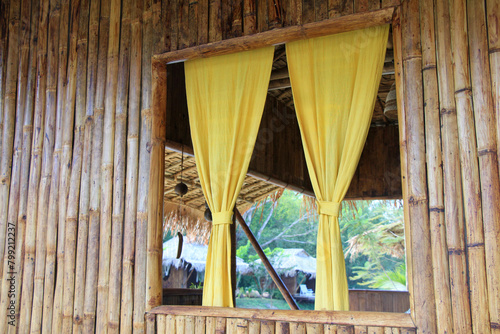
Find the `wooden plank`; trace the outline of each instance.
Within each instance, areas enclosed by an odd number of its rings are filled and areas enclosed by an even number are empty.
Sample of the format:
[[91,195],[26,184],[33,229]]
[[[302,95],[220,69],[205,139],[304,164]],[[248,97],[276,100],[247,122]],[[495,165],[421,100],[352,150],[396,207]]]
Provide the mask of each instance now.
[[276,322],[276,334],[289,334],[290,332],[290,326],[288,322],[283,322],[279,321],[281,322]]
[[338,334],[354,334],[354,326],[338,326],[337,331]]
[[186,317],[184,316],[179,316],[181,315],[177,316],[176,317],[176,333],[185,333],[186,323]]
[[310,323],[306,323],[306,327],[307,331],[308,334],[324,334],[324,327],[322,324]]
[[179,0],[180,7],[178,12],[179,18],[179,27],[180,29],[179,34],[179,38],[178,49],[183,49],[189,46],[190,35],[189,37],[190,31],[189,14],[190,0]]
[[367,332],[369,334],[384,334],[384,328],[382,327],[368,327]]
[[306,334],[306,328],[305,323],[293,322],[291,322],[290,325],[290,333],[293,334]]
[[167,334],[167,316],[165,315],[158,315],[156,316],[157,326],[157,333],[160,334]]
[[259,334],[260,332],[260,326],[261,324],[259,320],[249,320],[248,323],[249,334]]
[[205,333],[206,327],[206,318],[204,317],[195,317],[195,333]]
[[179,29],[180,25],[179,16],[179,6],[180,0],[178,1],[168,1],[169,5],[169,12],[166,14],[170,16],[170,51],[174,51],[179,49],[178,45],[179,39]]
[[220,334],[225,333],[226,329],[226,318],[222,317],[217,317],[215,320],[215,333]]
[[215,334],[216,328],[216,318],[212,317],[206,317],[206,333],[209,334]]
[[234,318],[230,318],[232,319],[227,319],[226,324],[226,333],[229,334],[236,334],[237,330],[237,323],[238,319]]
[[315,15],[314,0],[303,0],[302,3],[302,22],[303,24],[307,24],[315,21]]
[[208,29],[209,37],[209,42],[221,41],[222,39],[221,4],[221,0],[210,0],[209,4],[209,31]]
[[337,325],[327,324],[325,324],[324,327],[324,334],[336,334],[337,332]]
[[257,28],[259,32],[264,32],[268,30],[268,15],[267,4],[267,0],[256,0],[257,2]]
[[272,321],[264,320],[266,321],[261,321],[261,326],[260,333],[263,334],[274,334],[275,332],[275,323],[276,322]]
[[246,319],[237,319],[236,330],[236,334],[248,334],[249,332],[249,321]]
[[[280,28],[247,36],[211,43],[173,52],[164,53],[154,56],[154,60],[159,60],[167,62],[175,62],[239,52],[279,44],[338,33],[371,27],[386,24],[391,22],[394,8],[386,8],[380,10],[352,15],[296,26]],[[212,9],[211,9],[211,19],[213,16]]]
[[365,326],[354,326],[354,333],[357,334],[367,334],[367,327]]
[[185,319],[185,328],[184,326],[185,333],[195,333],[195,317],[193,316],[186,316]]
[[176,320],[175,316],[171,315],[167,315],[166,320],[166,332],[164,332],[165,334],[176,333],[175,329],[176,327]]

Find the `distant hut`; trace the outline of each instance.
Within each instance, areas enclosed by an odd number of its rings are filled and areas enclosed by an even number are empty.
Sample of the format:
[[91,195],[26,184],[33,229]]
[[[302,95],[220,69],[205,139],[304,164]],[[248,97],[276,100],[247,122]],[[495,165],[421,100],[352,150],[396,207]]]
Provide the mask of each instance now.
[[[299,294],[299,286],[304,283],[308,289],[314,289],[315,285],[316,271],[316,259],[310,255],[302,248],[290,248],[288,249],[283,249],[279,255],[270,260],[273,266],[278,273],[280,273],[281,278],[290,293],[295,294]],[[260,259],[255,262],[261,263]],[[252,274],[250,271],[248,274]]]
[[[163,269],[163,288],[189,288],[192,284],[198,284],[203,281],[208,247],[209,246],[198,243],[194,241],[184,240],[182,246],[181,256],[177,258],[179,246],[179,238],[176,236],[163,244],[163,257],[162,261]],[[248,274],[250,269],[248,264],[241,259],[237,257],[236,269],[239,274]]]

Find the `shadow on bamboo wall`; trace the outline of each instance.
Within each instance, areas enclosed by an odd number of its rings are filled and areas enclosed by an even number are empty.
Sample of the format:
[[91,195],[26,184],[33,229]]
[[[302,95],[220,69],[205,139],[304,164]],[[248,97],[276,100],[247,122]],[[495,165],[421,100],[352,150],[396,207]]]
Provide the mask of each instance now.
[[[295,25],[394,5],[396,1],[352,1],[202,0],[196,1],[122,0],[0,0],[0,259],[0,309],[0,332],[94,332],[144,332],[144,312],[159,304],[157,299],[147,300],[148,282],[162,279],[146,273],[157,257],[148,246],[148,202],[151,149],[153,144],[151,114],[151,55],[289,25]],[[403,48],[399,51],[399,76],[400,130],[403,178],[409,180],[403,189],[406,199],[406,217],[411,230],[407,237],[410,250],[409,264],[412,316],[421,333],[500,331],[500,251],[498,243],[500,232],[498,156],[499,122],[499,6],[496,2],[450,1],[403,1],[400,28]]]

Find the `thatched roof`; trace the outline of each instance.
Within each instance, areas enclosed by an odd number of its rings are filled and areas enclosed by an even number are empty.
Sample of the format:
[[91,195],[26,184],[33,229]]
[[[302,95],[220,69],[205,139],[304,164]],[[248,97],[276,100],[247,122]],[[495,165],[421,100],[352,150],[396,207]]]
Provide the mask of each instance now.
[[[176,259],[179,241],[178,237],[174,237],[163,244],[163,267],[168,268],[173,265],[176,268],[185,268],[191,265],[198,272],[204,272],[207,256],[208,246],[197,243],[184,240],[182,249],[181,258]],[[247,274],[249,270],[249,265],[245,263],[242,259],[237,257],[237,272],[243,274]]]
[[[180,232],[188,235],[189,240],[194,240],[203,244],[207,244],[211,229],[211,224],[204,219],[205,205],[205,199],[200,184],[196,166],[195,158],[185,153],[183,162],[181,152],[165,149],[165,155],[164,200],[164,230],[169,231],[173,234]],[[254,203],[261,201],[283,189],[281,188],[251,176],[247,176],[244,181],[242,188],[237,200],[236,206],[242,213]],[[182,199],[175,193],[174,188],[182,180],[188,187],[188,192],[184,195]],[[181,166],[183,167],[181,178]]]
[[[274,259],[270,259],[270,261],[277,272],[281,273],[283,275],[291,277],[296,276],[297,272],[301,272],[305,274],[311,275],[312,278],[316,277],[316,259],[308,254],[304,249],[298,248],[291,248],[289,249],[283,249],[282,253]],[[256,260],[259,262],[261,260]]]

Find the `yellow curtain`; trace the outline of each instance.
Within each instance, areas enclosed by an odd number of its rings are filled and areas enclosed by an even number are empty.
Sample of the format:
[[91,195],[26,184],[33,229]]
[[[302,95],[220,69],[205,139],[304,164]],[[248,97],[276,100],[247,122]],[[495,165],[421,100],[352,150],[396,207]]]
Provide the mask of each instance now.
[[287,58],[294,100],[308,169],[316,197],[319,216],[319,224],[317,242],[317,266],[315,310],[349,310],[348,290],[344,259],[338,221],[339,209],[355,171],[367,136],[383,66],[389,26],[387,25],[286,44]]
[[233,307],[231,279],[231,257],[230,228],[232,212],[245,177],[253,150],[264,107],[273,59],[274,46],[251,51],[190,61],[185,62],[186,87],[191,133],[199,178],[206,199],[212,213],[213,222],[207,257],[203,296],[203,305],[212,306]]

